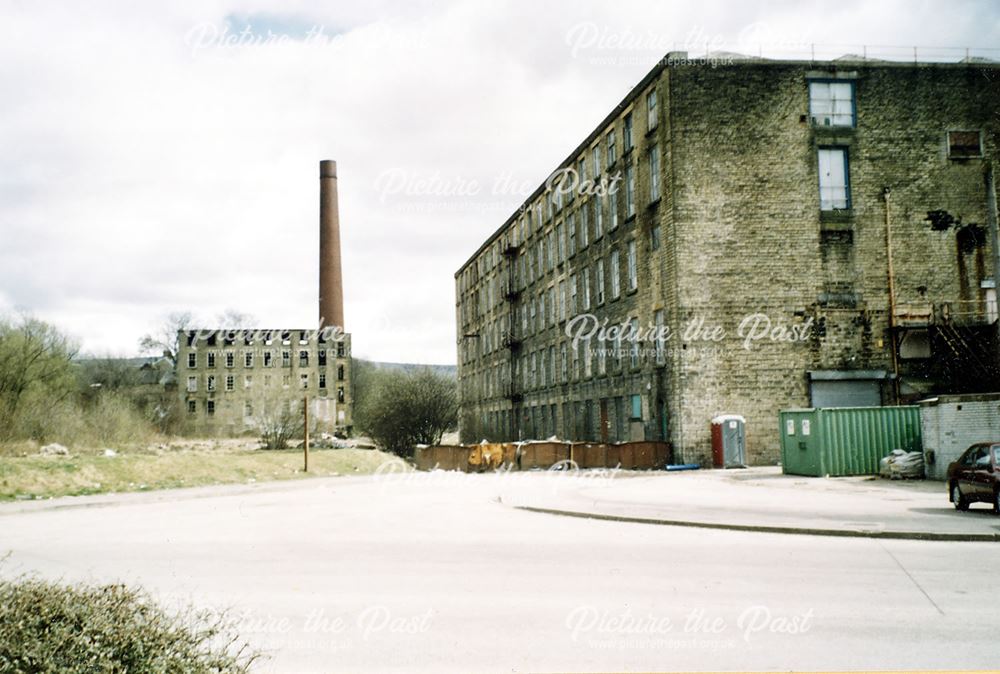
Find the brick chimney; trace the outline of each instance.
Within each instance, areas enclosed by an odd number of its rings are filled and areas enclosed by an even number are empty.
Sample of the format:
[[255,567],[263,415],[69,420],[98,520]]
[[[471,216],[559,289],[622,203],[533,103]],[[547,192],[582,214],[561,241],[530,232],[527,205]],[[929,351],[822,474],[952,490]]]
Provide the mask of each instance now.
[[343,304],[343,292],[339,223],[336,161],[323,159],[320,163],[320,235],[319,258],[319,328],[336,326],[344,329]]

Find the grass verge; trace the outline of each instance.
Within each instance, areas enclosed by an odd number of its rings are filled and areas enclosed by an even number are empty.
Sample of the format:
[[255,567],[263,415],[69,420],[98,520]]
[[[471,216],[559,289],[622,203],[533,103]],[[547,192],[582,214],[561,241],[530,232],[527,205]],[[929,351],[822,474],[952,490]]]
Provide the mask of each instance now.
[[0,501],[21,500],[77,495],[140,491],[221,484],[244,483],[326,476],[371,474],[387,462],[402,462],[395,456],[376,450],[354,449],[323,449],[310,451],[308,473],[303,472],[303,455],[301,450],[258,450],[237,442],[216,441],[200,443],[161,445],[151,449],[116,450],[116,456],[105,456],[102,450],[72,450],[69,456],[42,456],[36,453],[7,451],[0,455]]

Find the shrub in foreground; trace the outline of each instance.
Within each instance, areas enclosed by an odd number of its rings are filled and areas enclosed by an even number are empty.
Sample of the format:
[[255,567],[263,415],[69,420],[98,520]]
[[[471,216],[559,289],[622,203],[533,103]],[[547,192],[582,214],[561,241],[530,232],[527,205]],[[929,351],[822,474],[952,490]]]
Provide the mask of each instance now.
[[136,672],[169,673],[246,672],[259,655],[240,642],[222,614],[206,611],[189,611],[172,614],[156,604],[146,591],[121,585],[86,585],[68,586],[39,579],[21,578],[0,581],[0,672],[63,673],[115,673]]

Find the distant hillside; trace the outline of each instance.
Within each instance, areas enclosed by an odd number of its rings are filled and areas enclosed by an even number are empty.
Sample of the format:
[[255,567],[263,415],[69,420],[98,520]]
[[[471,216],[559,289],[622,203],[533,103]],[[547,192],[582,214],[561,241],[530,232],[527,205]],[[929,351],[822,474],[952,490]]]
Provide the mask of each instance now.
[[358,358],[354,358],[355,361],[362,362],[370,364],[379,369],[399,370],[407,372],[423,368],[428,368],[438,374],[452,378],[457,377],[457,365],[451,365],[431,364],[409,363],[400,363],[373,361]]

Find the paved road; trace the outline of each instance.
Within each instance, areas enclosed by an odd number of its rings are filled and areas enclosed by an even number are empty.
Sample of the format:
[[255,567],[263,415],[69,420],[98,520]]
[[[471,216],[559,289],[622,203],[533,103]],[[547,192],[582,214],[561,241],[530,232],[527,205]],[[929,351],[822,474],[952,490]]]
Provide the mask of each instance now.
[[3,573],[34,570],[54,578],[141,582],[165,600],[230,607],[244,615],[243,633],[275,656],[259,671],[562,671],[782,669],[996,668],[1000,662],[997,637],[1000,629],[1000,547],[995,543],[952,543],[833,538],[716,531],[564,518],[516,510],[497,501],[500,493],[551,490],[551,482],[536,473],[508,476],[425,474],[404,481],[350,478],[73,501],[99,506],[25,510],[16,504],[0,507],[0,549],[13,551]]

